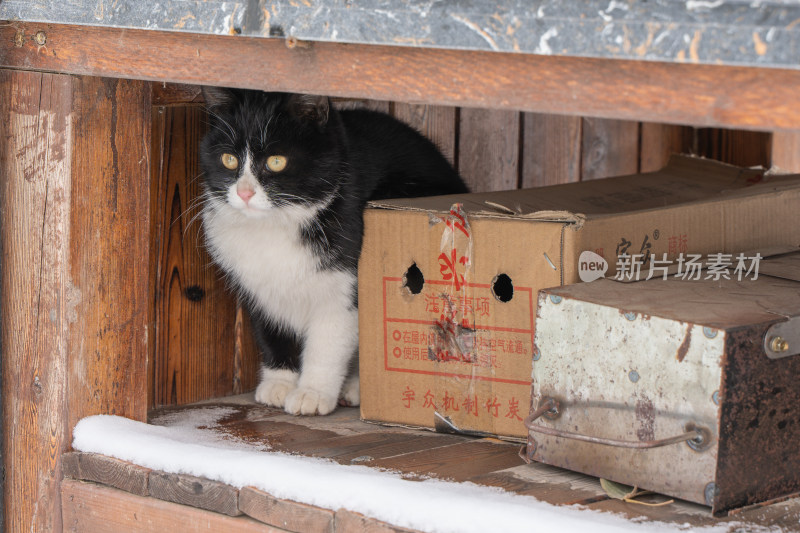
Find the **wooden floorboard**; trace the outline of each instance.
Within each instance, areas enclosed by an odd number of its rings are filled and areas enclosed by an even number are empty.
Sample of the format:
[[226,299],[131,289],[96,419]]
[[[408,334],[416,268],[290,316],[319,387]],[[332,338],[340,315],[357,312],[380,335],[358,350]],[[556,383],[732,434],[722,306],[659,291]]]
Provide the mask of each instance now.
[[120,490],[81,481],[64,480],[61,485],[63,523],[65,532],[86,533],[160,533],[169,532],[196,533],[213,531],[215,533],[276,533],[286,531],[246,517],[230,517],[225,515],[128,493]]
[[[557,505],[581,505],[587,508],[620,514],[636,521],[655,521],[695,527],[718,525],[721,531],[757,530],[761,527],[800,532],[800,498],[743,510],[734,516],[714,519],[709,508],[680,500],[662,507],[651,507],[612,499],[603,491],[597,478],[538,463],[525,464],[519,456],[519,445],[494,439],[439,434],[428,431],[398,427],[384,427],[359,421],[358,409],[339,409],[329,417],[295,417],[276,410],[247,403],[246,396],[189,407],[172,408],[151,413],[151,420],[161,425],[180,424],[183,417],[191,417],[194,409],[224,408],[224,415],[213,428],[227,438],[243,441],[271,450],[332,459],[343,464],[359,464],[402,473],[408,479],[440,478],[494,487]],[[66,473],[74,478],[95,480],[136,491],[149,486],[149,499],[103,486],[67,480],[63,484],[65,528],[70,531],[166,531],[176,523],[196,516],[215,531],[401,532],[405,530],[345,509],[324,509],[274,497],[254,487],[238,489],[214,481],[144,469],[110,458],[89,454],[73,453],[65,456]],[[667,501],[663,495],[645,496],[646,504]],[[137,481],[128,483],[120,479],[127,472]],[[119,499],[119,513],[113,513],[115,499]],[[243,513],[250,518],[228,516]]]

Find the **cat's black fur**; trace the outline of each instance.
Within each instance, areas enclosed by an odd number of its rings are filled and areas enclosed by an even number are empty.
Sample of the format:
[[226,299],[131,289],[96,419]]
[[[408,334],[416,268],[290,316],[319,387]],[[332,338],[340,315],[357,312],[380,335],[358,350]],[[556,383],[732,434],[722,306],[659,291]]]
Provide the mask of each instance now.
[[[338,111],[323,97],[243,90],[206,89],[204,93],[209,107],[210,129],[201,144],[200,156],[206,192],[209,198],[221,201],[241,175],[222,166],[220,160],[222,153],[234,153],[242,162],[249,148],[258,182],[277,209],[295,206],[322,206],[313,219],[300,228],[302,240],[319,260],[319,269],[343,271],[356,275],[363,234],[363,210],[368,200],[398,197],[413,197],[467,192],[467,188],[457,173],[431,142],[410,127],[383,113],[365,110]],[[301,372],[304,343],[303,333],[287,327],[281,318],[266,312],[252,296],[251,291],[234,275],[232,279],[250,312],[257,342],[267,368],[285,368]],[[286,156],[289,162],[285,170],[278,174],[267,172],[263,162],[274,153]],[[348,305],[355,309],[357,302],[354,290]],[[213,223],[210,216],[205,224]]]

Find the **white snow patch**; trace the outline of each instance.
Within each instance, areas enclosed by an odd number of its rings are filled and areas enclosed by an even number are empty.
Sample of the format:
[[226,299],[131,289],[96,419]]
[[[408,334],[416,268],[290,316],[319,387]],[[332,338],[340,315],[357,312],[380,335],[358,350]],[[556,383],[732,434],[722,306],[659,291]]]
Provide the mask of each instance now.
[[[690,530],[685,526],[657,522],[633,522],[617,515],[573,507],[557,507],[535,499],[469,483],[457,483],[438,480],[412,481],[402,479],[400,475],[360,466],[341,465],[327,460],[247,449],[242,442],[232,442],[201,428],[216,417],[225,416],[225,409],[213,408],[173,427],[150,425],[115,416],[100,415],[84,418],[75,426],[73,446],[76,450],[103,454],[153,469],[174,473],[190,474],[224,482],[236,487],[254,486],[277,497],[332,509],[346,508],[400,526],[428,532],[542,531],[591,531],[595,533],[630,531],[661,533]],[[706,533],[727,531],[731,524],[700,529]]]

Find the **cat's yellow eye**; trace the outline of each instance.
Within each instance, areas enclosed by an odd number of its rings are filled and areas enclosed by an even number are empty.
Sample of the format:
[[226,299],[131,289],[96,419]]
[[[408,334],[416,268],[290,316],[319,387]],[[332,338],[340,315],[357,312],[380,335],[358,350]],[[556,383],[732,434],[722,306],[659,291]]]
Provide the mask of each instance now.
[[278,155],[273,155],[268,158],[266,165],[269,170],[273,172],[280,172],[284,170],[287,164],[287,160],[286,157]]
[[233,170],[237,169],[239,164],[238,158],[234,155],[229,153],[224,153],[221,157],[221,161],[223,165],[228,169]]

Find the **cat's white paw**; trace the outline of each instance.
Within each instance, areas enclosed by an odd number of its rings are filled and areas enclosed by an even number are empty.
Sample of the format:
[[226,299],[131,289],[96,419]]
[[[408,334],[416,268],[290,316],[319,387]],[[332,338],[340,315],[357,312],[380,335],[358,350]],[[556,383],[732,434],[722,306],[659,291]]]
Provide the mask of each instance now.
[[344,406],[353,407],[360,405],[360,387],[359,376],[354,376],[348,377],[343,386],[339,399],[339,403]]
[[283,408],[285,405],[287,396],[296,388],[296,381],[277,378],[268,378],[262,380],[258,386],[255,393],[255,400],[259,403],[265,404],[269,406]]
[[284,409],[287,413],[295,415],[326,415],[332,412],[337,406],[337,397],[323,393],[315,389],[299,387],[289,393],[286,399]]

